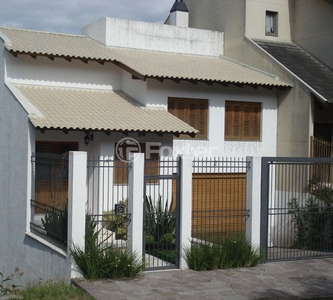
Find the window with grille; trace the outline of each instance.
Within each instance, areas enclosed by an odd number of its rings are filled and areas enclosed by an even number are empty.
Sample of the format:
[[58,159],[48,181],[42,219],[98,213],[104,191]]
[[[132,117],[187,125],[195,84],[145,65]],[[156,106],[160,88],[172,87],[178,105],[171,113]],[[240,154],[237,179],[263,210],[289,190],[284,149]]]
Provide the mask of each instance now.
[[[199,132],[196,134],[195,139],[207,139],[208,135],[208,121],[207,123],[208,117],[208,99],[199,99],[177,98],[168,98],[168,111],[172,114],[188,124],[198,130]],[[178,138],[191,138],[185,134],[181,134]]]
[[234,140],[238,141],[245,140],[261,140],[261,103],[253,102],[248,102],[226,101],[225,106],[225,140]]

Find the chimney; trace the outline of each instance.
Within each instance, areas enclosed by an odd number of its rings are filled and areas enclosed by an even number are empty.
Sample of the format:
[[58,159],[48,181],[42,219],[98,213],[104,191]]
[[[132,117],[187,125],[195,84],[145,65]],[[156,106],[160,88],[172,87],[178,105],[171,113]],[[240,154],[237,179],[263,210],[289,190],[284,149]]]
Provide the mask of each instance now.
[[189,21],[189,11],[186,5],[183,1],[184,0],[176,0],[173,6],[170,11],[170,25],[172,25],[182,27],[188,27]]

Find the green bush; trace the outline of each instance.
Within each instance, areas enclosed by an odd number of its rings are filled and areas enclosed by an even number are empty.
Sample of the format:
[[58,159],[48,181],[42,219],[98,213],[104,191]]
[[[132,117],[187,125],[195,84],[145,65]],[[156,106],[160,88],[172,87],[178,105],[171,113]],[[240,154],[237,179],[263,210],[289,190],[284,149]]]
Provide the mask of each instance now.
[[63,210],[55,209],[57,208],[52,207],[50,211],[49,210],[41,220],[44,228],[44,229],[51,238],[65,244],[67,243],[67,224],[68,216],[67,207]]
[[104,211],[103,214],[103,220],[105,224],[105,227],[109,230],[116,233],[116,239],[118,239],[127,240],[128,218],[128,200],[126,199],[118,202],[120,203],[118,204],[123,204],[125,207],[124,215],[116,215],[114,210],[108,211]]
[[[319,198],[311,197],[307,199],[304,206],[301,206],[295,197],[288,204],[289,212],[292,216],[292,220],[296,226],[296,232],[294,244],[291,246],[298,248],[315,250],[332,249],[333,241],[333,235],[332,231],[333,225],[333,209],[331,205],[331,201],[325,201],[330,193],[326,188],[323,190],[318,190]],[[318,200],[323,201],[323,205],[320,206]]]
[[87,215],[86,222],[85,250],[83,250],[76,246],[71,249],[71,254],[78,267],[80,268],[85,278],[94,280],[103,279],[112,279],[133,278],[141,272],[144,266],[142,262],[137,257],[135,254],[129,254],[126,249],[116,248],[112,246],[103,247],[102,242],[98,242],[98,236],[101,231],[96,229],[96,222]]
[[260,261],[261,257],[258,249],[254,248],[244,237],[227,237],[211,243],[204,243],[194,244],[189,248],[184,250],[184,256],[189,268],[197,271],[221,269],[244,267],[251,267],[257,265]]

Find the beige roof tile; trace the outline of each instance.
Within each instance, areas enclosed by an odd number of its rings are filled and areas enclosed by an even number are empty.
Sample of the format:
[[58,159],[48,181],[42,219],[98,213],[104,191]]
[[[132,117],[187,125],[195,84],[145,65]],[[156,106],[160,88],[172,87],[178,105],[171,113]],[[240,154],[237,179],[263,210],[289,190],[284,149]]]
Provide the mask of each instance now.
[[232,61],[223,57],[217,57],[181,54],[110,47],[107,47],[85,36],[52,33],[37,31],[4,28],[0,28],[0,30],[7,38],[5,46],[9,51],[29,54],[54,56],[103,61],[111,61],[119,63],[145,77],[179,79],[217,82],[226,83],[244,84],[268,86],[288,87],[292,84],[279,80],[272,75]]
[[117,131],[136,131],[145,132],[176,133],[196,134],[197,130],[182,121],[163,109],[151,109],[143,107],[134,102],[131,98],[122,92],[118,91],[85,89],[57,87],[51,87],[24,85],[14,85],[45,117],[37,117],[31,114],[29,118],[35,128],[48,129],[94,130]]

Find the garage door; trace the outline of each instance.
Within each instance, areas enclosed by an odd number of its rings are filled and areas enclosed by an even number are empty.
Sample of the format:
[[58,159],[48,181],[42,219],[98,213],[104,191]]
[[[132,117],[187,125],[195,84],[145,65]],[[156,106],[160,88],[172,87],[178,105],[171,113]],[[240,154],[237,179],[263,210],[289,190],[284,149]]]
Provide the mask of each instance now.
[[231,234],[245,233],[246,209],[246,173],[199,173],[193,174],[192,183],[192,237],[207,240],[213,240]]

